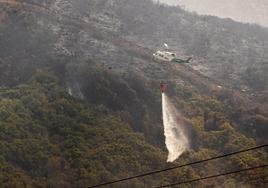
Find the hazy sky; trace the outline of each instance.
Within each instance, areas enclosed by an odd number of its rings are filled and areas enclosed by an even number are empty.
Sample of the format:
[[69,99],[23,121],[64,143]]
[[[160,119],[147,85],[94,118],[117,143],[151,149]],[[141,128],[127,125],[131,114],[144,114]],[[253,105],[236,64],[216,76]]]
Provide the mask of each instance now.
[[187,10],[194,11],[200,14],[206,14],[213,15],[224,18],[228,17],[241,22],[257,23],[264,26],[268,27],[268,0],[159,0],[159,2],[165,3],[173,5],[183,5]]

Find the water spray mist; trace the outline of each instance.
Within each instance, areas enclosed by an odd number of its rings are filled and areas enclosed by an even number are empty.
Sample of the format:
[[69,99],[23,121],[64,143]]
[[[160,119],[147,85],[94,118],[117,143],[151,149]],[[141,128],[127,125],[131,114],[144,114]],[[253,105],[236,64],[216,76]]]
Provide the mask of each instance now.
[[169,153],[168,152],[168,157],[167,162],[172,162],[178,158],[185,150],[189,148],[189,142],[186,134],[182,124],[181,125],[177,119],[179,115],[175,108],[173,106],[170,102],[168,98],[165,94],[166,93],[162,93],[162,107],[163,121],[164,127],[165,143]]

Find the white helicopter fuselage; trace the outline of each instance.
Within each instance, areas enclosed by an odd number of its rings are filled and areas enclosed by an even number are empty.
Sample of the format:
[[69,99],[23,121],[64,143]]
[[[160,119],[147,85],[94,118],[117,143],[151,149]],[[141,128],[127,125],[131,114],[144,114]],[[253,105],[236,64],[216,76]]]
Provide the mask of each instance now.
[[157,51],[157,52],[153,54],[154,59],[157,60],[165,62],[170,62],[175,59],[176,59],[176,54],[171,52],[165,51]]

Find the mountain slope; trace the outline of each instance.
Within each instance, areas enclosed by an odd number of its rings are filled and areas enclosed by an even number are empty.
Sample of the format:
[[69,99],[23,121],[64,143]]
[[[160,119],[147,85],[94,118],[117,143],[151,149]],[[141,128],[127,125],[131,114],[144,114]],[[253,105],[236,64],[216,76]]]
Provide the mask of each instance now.
[[[55,1],[43,2],[42,7],[49,7],[50,11],[45,8],[38,9],[38,3],[30,6],[23,5],[20,9],[30,8],[43,13],[38,15],[38,26],[51,30],[57,36],[55,40],[55,52],[62,54],[84,58],[98,59],[101,62],[108,63],[112,65],[117,64],[117,68],[124,65],[136,64],[137,59],[129,57],[129,53],[125,51],[124,46],[120,46],[113,40],[120,41],[128,41],[143,47],[150,48],[153,52],[157,49],[165,42],[169,44],[180,56],[194,56],[194,61],[192,66],[208,76],[230,83],[230,86],[244,90],[250,88],[249,93],[254,93],[254,89],[260,92],[267,90],[267,76],[265,73],[267,66],[268,30],[254,25],[242,24],[227,19],[225,20],[210,16],[199,16],[188,13],[178,8],[170,7],[164,7],[160,5],[153,4],[150,0],[144,1],[111,1],[92,1],[88,2],[80,0],[78,1]],[[118,61],[124,61],[124,64],[118,65]]]
[[[19,182],[13,186],[20,187],[20,178],[24,179],[27,185],[67,187],[90,185],[168,166],[165,161],[166,152],[162,127],[160,93],[158,88],[161,80],[168,82],[168,94],[174,104],[180,111],[191,133],[191,149],[175,162],[180,164],[213,156],[263,143],[267,140],[267,103],[231,87],[235,82],[229,83],[222,78],[205,76],[188,65],[172,65],[153,62],[151,55],[161,42],[167,42],[182,55],[194,55],[197,62],[204,62],[201,66],[210,70],[214,68],[218,70],[218,65],[214,67],[214,61],[221,65],[228,58],[232,50],[237,61],[232,63],[239,68],[245,58],[252,58],[247,53],[244,58],[242,41],[244,36],[250,42],[246,49],[265,57],[266,30],[253,26],[241,25],[231,21],[208,17],[202,18],[179,9],[160,6],[148,1],[107,0],[78,1],[50,0],[38,5],[36,1],[26,1],[33,4],[4,5],[0,7],[3,13],[0,28],[1,35],[0,66],[0,82],[7,92],[1,93],[1,122],[0,126],[3,131],[1,142],[3,147],[1,168],[4,174],[9,174],[9,168],[13,169],[20,176],[7,176],[7,182]],[[167,177],[152,177],[141,182],[137,180],[120,186],[143,187],[155,186],[164,183],[184,180],[218,172],[219,167],[225,170],[259,164],[267,159],[267,154],[261,152],[259,156],[253,153],[240,157],[235,157],[225,161],[217,161],[207,166],[202,165],[177,172],[170,172]],[[266,181],[247,181],[240,176],[198,184],[195,186],[211,186],[238,187],[242,185],[262,186]],[[208,34],[209,42],[207,46],[203,44],[204,34]],[[268,173],[263,170],[253,178],[260,178]],[[213,55],[214,50],[221,54],[221,59]],[[207,23],[207,27],[203,31],[203,23]],[[31,142],[35,143],[33,147],[27,145]],[[9,144],[7,138],[15,141]],[[259,88],[261,93],[266,88]],[[21,127],[30,126],[29,130]],[[262,63],[259,69],[263,70]],[[26,88],[35,88],[33,91]],[[238,42],[232,42],[235,38]]]
[[231,18],[238,21],[246,23],[254,23],[259,24],[263,26],[268,27],[268,18],[266,12],[267,7],[268,9],[268,5],[267,1],[263,0],[254,0],[256,1],[246,0],[247,1],[236,0],[228,1],[228,3],[222,0],[215,1],[209,0],[205,0],[200,3],[196,0],[160,0],[160,2],[171,5],[175,6],[178,5],[184,6],[188,10],[198,12],[199,14],[208,15],[214,15],[223,18]]
[[[0,166],[2,187],[20,187],[24,185],[35,187],[45,187],[49,186],[58,187],[82,187],[116,179],[152,170],[164,168],[170,166],[166,162],[166,152],[158,146],[148,144],[142,134],[135,133],[128,123],[134,125],[130,119],[134,117],[131,108],[119,107],[125,99],[119,100],[125,95],[117,93],[114,89],[118,89],[126,84],[114,73],[107,73],[107,70],[98,68],[95,64],[81,65],[87,76],[80,72],[82,84],[91,75],[101,75],[91,79],[99,90],[98,96],[92,94],[87,96],[90,103],[86,104],[84,100],[80,101],[71,97],[59,83],[54,71],[36,70],[26,84],[13,88],[2,90],[1,94],[0,123],[1,133],[0,137],[1,155],[1,161]],[[222,152],[224,153],[254,146],[256,142],[249,130],[239,130],[236,126],[235,122],[227,117],[226,106],[218,100],[198,95],[188,88],[174,87],[176,93],[175,102],[190,120],[187,125],[192,127],[192,150],[184,154],[176,163],[180,164],[214,156]],[[149,187],[171,182],[203,176],[205,171],[212,174],[217,172],[218,166],[224,163],[224,168],[230,169],[235,166],[241,168],[251,165],[258,165],[267,158],[267,154],[260,151],[256,153],[249,153],[244,156],[237,156],[224,162],[216,161],[207,166],[202,165],[194,167],[190,167],[178,172],[170,172],[167,177],[163,175],[146,178],[144,182],[134,181],[117,185],[117,187]],[[262,186],[264,182],[258,180],[268,173],[264,170],[249,179],[246,184],[244,177],[229,178],[224,180],[224,187],[239,186],[243,184]],[[142,124],[148,128],[143,130],[147,141],[150,134],[154,140],[160,139],[153,136],[153,129],[159,129],[150,121]],[[266,139],[266,128],[264,122],[263,130],[257,127],[255,133]],[[119,97],[114,99],[112,104],[106,101],[104,96],[109,96],[110,100],[115,92]],[[213,181],[199,185],[211,185],[218,186],[221,182]],[[142,98],[141,94],[147,94],[140,91],[137,97],[137,104]],[[261,115],[258,115],[257,125],[252,121],[253,126],[260,125],[260,121]],[[133,92],[132,85],[125,92],[128,97],[128,92]],[[144,91],[144,85],[138,81],[137,85]],[[94,106],[89,99],[93,97],[96,104]],[[145,112],[145,116],[152,117],[151,113]],[[155,108],[152,113],[158,113]],[[240,112],[238,118],[243,118]],[[203,117],[203,111],[207,112]],[[106,106],[114,110],[109,110]],[[128,105],[134,102],[130,101]],[[262,139],[258,140],[260,144]]]
[[[43,71],[35,74],[29,84],[13,89],[7,90],[1,93],[1,109],[0,107],[1,121],[0,125],[1,131],[0,142],[1,148],[0,177],[1,187],[20,187],[26,185],[30,187],[82,187],[115,178],[132,175],[143,171],[147,171],[157,166],[159,167],[164,166],[165,157],[163,152],[146,143],[143,136],[132,131],[126,122],[120,119],[120,114],[111,112],[103,106],[93,106],[87,107],[80,102],[68,96],[63,89],[58,85],[55,77],[50,73]],[[132,186],[139,187],[143,187],[138,181],[134,181]]]

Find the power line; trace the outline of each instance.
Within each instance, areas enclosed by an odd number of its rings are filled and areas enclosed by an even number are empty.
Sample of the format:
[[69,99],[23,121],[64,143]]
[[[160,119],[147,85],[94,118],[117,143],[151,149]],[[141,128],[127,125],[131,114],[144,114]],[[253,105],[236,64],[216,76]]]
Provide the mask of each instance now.
[[188,163],[181,165],[168,168],[154,171],[149,172],[133,176],[125,178],[120,179],[113,181],[108,182],[99,184],[93,186],[89,186],[88,188],[92,188],[104,186],[114,184],[116,183],[125,181],[133,179],[147,176],[160,173],[167,171],[168,171],[184,167],[201,163],[206,162],[213,160],[222,158],[234,155],[241,153],[247,152],[250,151],[255,150],[266,147],[268,146],[268,144],[263,144],[265,145],[262,145],[250,148],[243,150],[238,151],[226,154],[214,157],[202,160]]
[[208,176],[200,178],[184,181],[171,184],[163,185],[155,188],[160,188],[171,187],[177,185],[186,184],[195,182],[208,179],[216,178],[221,176],[225,176],[229,175],[243,172],[248,171],[254,170],[262,168],[264,168],[268,167],[268,164],[263,165],[254,167],[247,168],[234,171],[224,173],[215,175]]

